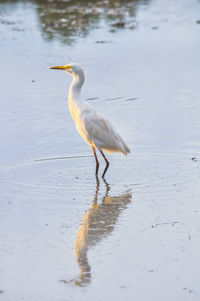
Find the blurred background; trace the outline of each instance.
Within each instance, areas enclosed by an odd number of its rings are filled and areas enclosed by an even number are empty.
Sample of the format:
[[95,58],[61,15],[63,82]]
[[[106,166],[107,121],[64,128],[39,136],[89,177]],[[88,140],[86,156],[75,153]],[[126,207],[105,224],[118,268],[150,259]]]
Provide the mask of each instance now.
[[[0,300],[6,301],[31,300],[55,301],[100,300],[152,300],[156,301],[199,300],[199,230],[199,201],[200,95],[200,2],[196,0],[92,0],[0,1],[0,208],[1,245]],[[94,175],[95,163],[88,145],[84,143],[77,133],[67,107],[67,95],[72,78],[63,72],[48,70],[51,66],[68,64],[75,61],[83,67],[86,77],[82,96],[98,109],[112,122],[131,150],[131,154],[126,158],[118,154],[109,155],[110,167],[105,182],[97,183]],[[103,169],[104,162],[99,166]]]

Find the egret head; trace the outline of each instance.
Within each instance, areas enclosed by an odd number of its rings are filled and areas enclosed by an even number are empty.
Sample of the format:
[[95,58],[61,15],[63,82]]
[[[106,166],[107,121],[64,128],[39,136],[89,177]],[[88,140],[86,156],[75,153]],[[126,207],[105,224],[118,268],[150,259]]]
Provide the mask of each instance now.
[[80,68],[78,64],[74,63],[70,63],[70,64],[62,66],[56,66],[49,68],[51,69],[55,69],[62,70],[72,75],[73,76],[81,76],[83,74],[83,70]]

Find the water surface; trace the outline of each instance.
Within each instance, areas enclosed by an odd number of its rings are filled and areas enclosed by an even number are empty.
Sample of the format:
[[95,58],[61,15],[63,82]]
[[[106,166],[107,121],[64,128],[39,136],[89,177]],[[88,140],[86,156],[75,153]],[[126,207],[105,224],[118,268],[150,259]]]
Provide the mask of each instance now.
[[[0,132],[1,148],[0,177],[0,210],[1,242],[0,299],[5,301],[20,300],[68,301],[85,300],[167,300],[199,300],[199,214],[200,210],[199,195],[200,98],[199,94],[200,78],[200,32],[199,17],[200,3],[194,0],[166,1],[0,1],[0,73],[1,89]],[[91,151],[77,133],[67,107],[67,93],[71,79],[66,73],[49,70],[49,66],[65,64],[72,61],[79,62],[85,71],[86,81],[82,95],[109,118],[124,138],[133,153],[127,158],[118,154],[109,156],[110,165],[105,182],[99,178],[99,183],[94,176],[95,164]],[[101,173],[105,164],[101,160]]]

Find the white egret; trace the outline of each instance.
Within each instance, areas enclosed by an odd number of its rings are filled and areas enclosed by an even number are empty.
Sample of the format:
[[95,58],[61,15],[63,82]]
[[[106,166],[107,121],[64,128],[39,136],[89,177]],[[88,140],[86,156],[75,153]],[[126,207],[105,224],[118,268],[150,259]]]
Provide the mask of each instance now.
[[131,152],[127,146],[111,124],[105,117],[86,101],[82,99],[81,94],[81,89],[83,85],[85,78],[83,70],[76,63],[72,63],[67,65],[61,66],[54,66],[49,69],[55,69],[62,70],[68,73],[73,76],[73,80],[71,85],[69,91],[68,103],[70,112],[74,121],[76,125],[77,130],[82,137],[90,146],[93,152],[95,158],[96,164],[96,177],[98,174],[99,164],[98,159],[96,153],[96,149],[98,149],[104,159],[106,164],[102,177],[104,178],[106,172],[109,166],[109,162],[103,152],[104,150],[108,153],[117,152],[127,155]]

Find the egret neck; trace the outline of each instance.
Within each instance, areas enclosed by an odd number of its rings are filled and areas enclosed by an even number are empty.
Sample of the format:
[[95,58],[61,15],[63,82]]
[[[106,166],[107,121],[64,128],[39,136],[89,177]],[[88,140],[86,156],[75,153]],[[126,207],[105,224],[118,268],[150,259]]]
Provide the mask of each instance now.
[[73,80],[70,87],[69,92],[68,99],[68,103],[69,109],[73,119],[74,119],[75,123],[77,118],[80,113],[80,107],[82,107],[83,103],[83,101],[81,95],[81,89],[83,85],[85,77],[84,78],[84,73],[81,69],[78,74],[73,74]]
[[85,80],[84,72],[81,70],[79,70],[79,74],[73,74],[73,80],[70,87],[69,92],[69,101],[77,102],[77,99],[79,103],[81,100],[81,89]]

